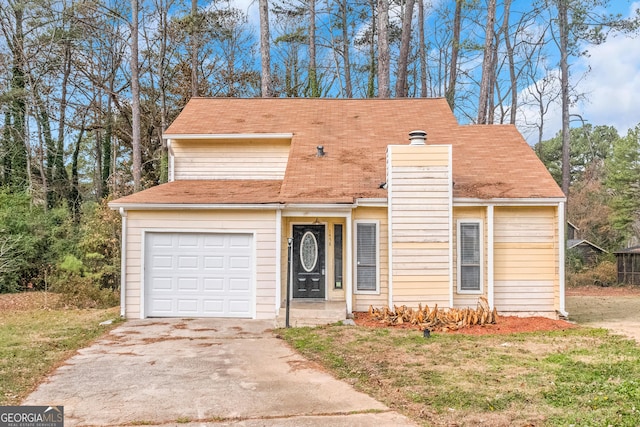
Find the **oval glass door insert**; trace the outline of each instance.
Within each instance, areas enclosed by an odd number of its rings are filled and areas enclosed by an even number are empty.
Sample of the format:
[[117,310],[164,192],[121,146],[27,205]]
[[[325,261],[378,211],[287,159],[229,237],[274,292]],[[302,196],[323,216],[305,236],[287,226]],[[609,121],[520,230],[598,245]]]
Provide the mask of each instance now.
[[307,273],[313,271],[316,266],[318,259],[318,244],[315,235],[311,231],[307,231],[303,236],[301,240],[300,249],[300,258],[302,266]]

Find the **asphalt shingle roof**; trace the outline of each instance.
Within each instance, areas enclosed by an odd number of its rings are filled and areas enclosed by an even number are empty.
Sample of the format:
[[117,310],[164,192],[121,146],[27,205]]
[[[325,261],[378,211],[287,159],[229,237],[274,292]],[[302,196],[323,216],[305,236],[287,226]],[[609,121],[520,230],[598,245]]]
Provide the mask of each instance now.
[[[116,200],[113,204],[146,203],[351,203],[358,198],[387,198],[387,192],[379,187],[386,179],[386,149],[389,144],[408,144],[408,133],[416,128],[428,132],[427,144],[452,144],[454,196],[484,199],[499,198],[558,198],[564,195],[544,166],[513,125],[459,126],[445,99],[288,99],[193,98],[166,131],[165,136],[268,133],[289,133],[293,135],[284,181],[253,181],[233,180],[211,181],[175,181]],[[316,156],[318,145],[323,145],[326,156]]]

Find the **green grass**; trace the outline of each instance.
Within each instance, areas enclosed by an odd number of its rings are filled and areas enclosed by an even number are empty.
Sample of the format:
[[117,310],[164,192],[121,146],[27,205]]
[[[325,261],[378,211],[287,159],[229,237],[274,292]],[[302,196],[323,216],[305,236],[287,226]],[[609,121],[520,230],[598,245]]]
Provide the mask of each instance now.
[[303,355],[322,364],[337,376],[424,425],[476,425],[482,422],[489,425],[607,426],[640,426],[640,348],[635,342],[608,334],[605,330],[584,328],[564,331],[485,336],[473,336],[438,334],[427,340],[417,330],[374,329],[357,327],[329,326],[328,327],[279,330],[280,334]]
[[117,308],[110,309],[80,310],[0,310],[0,391],[0,405],[16,405],[42,381],[45,376],[66,359],[75,353],[77,349],[84,347],[113,327],[98,325],[105,320],[118,318]]

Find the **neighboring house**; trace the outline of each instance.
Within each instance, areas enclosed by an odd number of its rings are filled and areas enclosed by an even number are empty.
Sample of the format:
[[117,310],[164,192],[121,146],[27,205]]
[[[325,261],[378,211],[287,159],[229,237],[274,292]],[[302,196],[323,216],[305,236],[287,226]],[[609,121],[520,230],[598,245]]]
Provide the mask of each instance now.
[[445,99],[192,99],[165,133],[170,157],[169,182],[109,203],[122,214],[122,315],[131,318],[160,317],[234,317],[272,319],[282,315],[287,288],[288,239],[292,239],[292,273],[290,289],[293,302],[310,301],[320,308],[339,305],[342,315],[375,307],[425,304],[442,308],[475,306],[482,295],[503,314],[564,316],[564,194],[513,125],[459,126]]
[[590,266],[594,265],[597,263],[599,256],[609,253],[606,250],[585,239],[580,238],[580,229],[570,222],[567,222],[567,251],[575,251],[582,258],[583,262]]

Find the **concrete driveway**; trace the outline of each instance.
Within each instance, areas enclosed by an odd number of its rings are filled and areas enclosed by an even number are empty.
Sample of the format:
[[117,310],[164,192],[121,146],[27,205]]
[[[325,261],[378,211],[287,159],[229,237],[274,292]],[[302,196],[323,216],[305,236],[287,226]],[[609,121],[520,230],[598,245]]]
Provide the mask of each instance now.
[[66,426],[86,425],[233,426],[392,426],[414,425],[411,421],[370,397],[356,391],[349,385],[332,377],[315,364],[301,357],[269,332],[273,322],[220,319],[150,319],[128,322],[116,328],[105,338],[82,350],[59,368],[24,401],[22,405],[64,405]]

